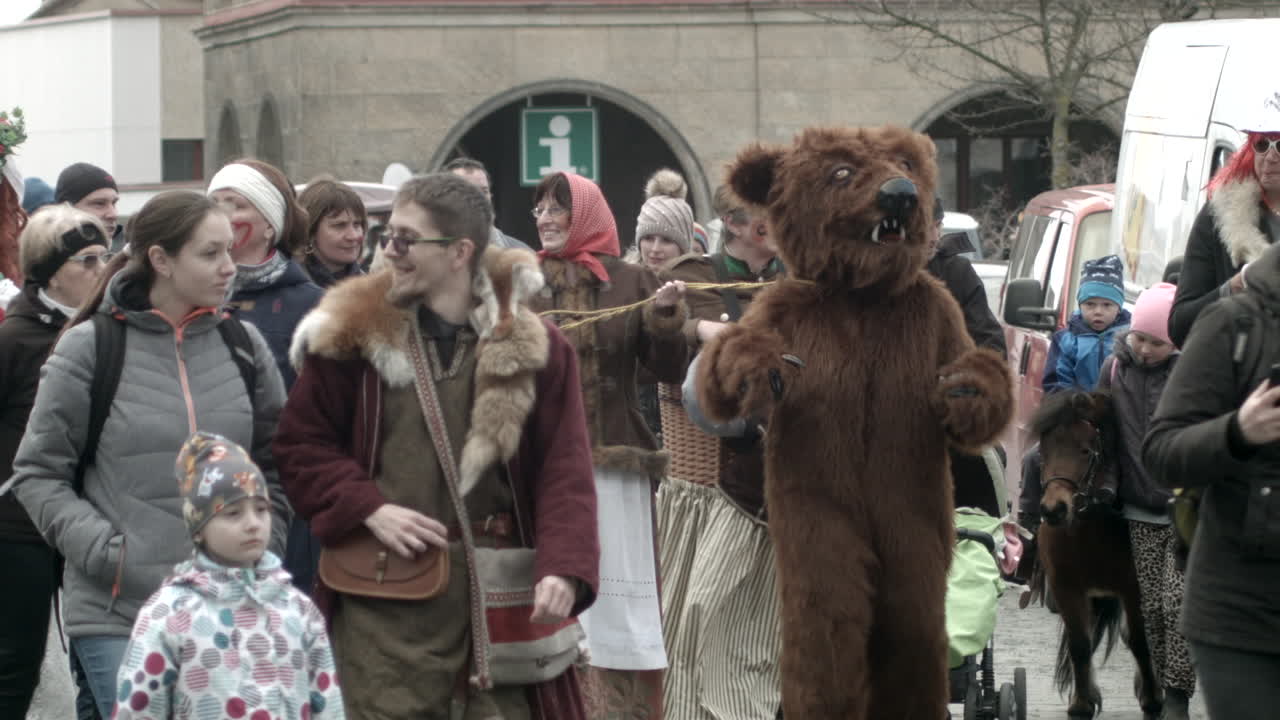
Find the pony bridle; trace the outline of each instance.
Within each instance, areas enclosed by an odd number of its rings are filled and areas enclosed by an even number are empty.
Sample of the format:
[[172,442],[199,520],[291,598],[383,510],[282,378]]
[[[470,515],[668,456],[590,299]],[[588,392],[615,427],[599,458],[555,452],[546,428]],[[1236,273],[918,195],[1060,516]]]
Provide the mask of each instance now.
[[1081,420],[1092,430],[1092,437],[1088,448],[1089,458],[1084,474],[1078,479],[1062,475],[1053,475],[1047,478],[1042,485],[1045,491],[1055,482],[1066,485],[1072,491],[1074,510],[1080,511],[1086,508],[1093,500],[1092,494],[1094,482],[1101,465],[1101,435],[1099,427],[1091,421]]

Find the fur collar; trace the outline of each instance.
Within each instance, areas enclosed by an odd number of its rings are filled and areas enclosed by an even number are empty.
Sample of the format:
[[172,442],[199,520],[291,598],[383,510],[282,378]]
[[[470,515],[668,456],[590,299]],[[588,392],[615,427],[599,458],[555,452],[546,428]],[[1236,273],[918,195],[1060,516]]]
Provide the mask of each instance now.
[[[288,355],[294,368],[300,371],[306,354],[312,353],[335,360],[345,360],[358,356],[368,361],[390,387],[404,387],[413,382],[413,370],[408,354],[409,331],[416,311],[396,308],[385,299],[391,285],[390,271],[379,271],[367,276],[352,278],[331,288],[313,310],[296,327]],[[480,360],[498,374],[511,375],[521,369],[538,370],[546,364],[546,333],[540,319],[524,306],[526,300],[541,289],[543,282],[535,254],[526,250],[489,248],[485,253],[481,271],[473,280],[473,292],[478,302],[469,319],[490,357]],[[521,347],[533,355],[503,354],[495,342],[520,345],[533,340],[541,348]]]
[[[542,320],[524,305],[544,285],[536,256],[528,250],[489,248],[472,285],[478,303],[469,320],[478,335],[475,393],[470,426],[459,461],[462,491],[469,491],[489,465],[512,458],[536,399],[535,375],[549,363],[549,334]],[[385,299],[391,284],[391,273],[384,271],[336,284],[297,327],[290,349],[290,360],[300,371],[304,356],[310,353],[337,360],[364,358],[390,387],[408,387],[415,379],[408,349],[416,312],[397,308]]]
[[1262,220],[1262,205],[1261,186],[1255,181],[1241,181],[1226,184],[1216,190],[1209,200],[1217,230],[1222,243],[1237,267],[1257,260],[1271,244],[1260,228]]

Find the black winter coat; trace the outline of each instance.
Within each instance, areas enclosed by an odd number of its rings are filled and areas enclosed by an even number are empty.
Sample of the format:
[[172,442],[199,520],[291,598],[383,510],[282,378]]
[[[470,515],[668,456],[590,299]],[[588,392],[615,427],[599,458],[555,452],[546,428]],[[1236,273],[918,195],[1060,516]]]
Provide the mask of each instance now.
[[966,330],[977,346],[989,348],[999,353],[1002,357],[1007,355],[1004,332],[989,305],[982,281],[967,258],[962,257],[961,253],[974,251],[968,240],[963,234],[952,234],[941,239],[937,253],[927,264],[926,269],[944,283],[961,308],[964,316]]
[[1105,361],[1102,368],[1098,388],[1110,391],[1119,430],[1119,483],[1118,496],[1123,503],[1156,513],[1167,512],[1172,492],[1148,474],[1142,455],[1144,439],[1167,381],[1178,359],[1178,354],[1171,354],[1165,361],[1154,367],[1144,367],[1128,344],[1126,333],[1116,338],[1112,356]]
[[[0,328],[0,486],[13,475],[13,462],[33,406],[41,368],[67,318],[61,312],[47,307],[38,297],[36,285],[28,284],[21,293],[12,299]],[[0,500],[0,541],[45,543],[26,512],[13,493],[6,493]]]
[[1228,292],[1223,288],[1245,264],[1255,261],[1274,240],[1270,235],[1260,189],[1256,181],[1227,184],[1217,190],[1199,213],[1189,235],[1168,328],[1171,339],[1178,348],[1185,345],[1193,323],[1204,308]]
[[285,383],[286,392],[291,388],[296,378],[296,373],[289,360],[288,353],[294,331],[304,316],[318,303],[325,290],[314,284],[297,262],[290,260],[284,273],[269,286],[258,288],[245,288],[235,293],[230,303],[238,319],[253,323],[265,338],[272,352]]
[[1262,447],[1250,447],[1241,434],[1237,413],[1248,394],[1266,379],[1271,364],[1280,360],[1280,246],[1274,246],[1249,267],[1249,290],[1209,305],[1196,321],[1182,354],[1167,383],[1146,441],[1144,456],[1150,475],[1168,486],[1203,487],[1198,526],[1189,557],[1181,628],[1186,637],[1200,642],[1253,652],[1274,653],[1280,646],[1280,443]]

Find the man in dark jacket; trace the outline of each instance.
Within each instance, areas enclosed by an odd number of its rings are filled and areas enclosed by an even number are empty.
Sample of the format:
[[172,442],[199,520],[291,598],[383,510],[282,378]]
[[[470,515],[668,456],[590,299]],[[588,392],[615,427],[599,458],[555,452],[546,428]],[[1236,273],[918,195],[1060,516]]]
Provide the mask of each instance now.
[[989,305],[983,283],[970,262],[963,254],[975,251],[967,236],[961,232],[942,236],[943,208],[940,199],[935,205],[935,221],[933,242],[934,254],[925,267],[929,273],[943,282],[960,306],[963,313],[967,332],[978,347],[987,347],[1006,357],[1007,353],[1003,330]]
[[1196,319],[1179,360],[1167,382],[1143,449],[1149,474],[1169,487],[1203,488],[1196,531],[1188,563],[1181,629],[1188,642],[1209,713],[1214,718],[1271,717],[1280,699],[1280,575],[1280,406],[1280,390],[1267,381],[1271,366],[1280,356],[1280,247],[1272,246],[1250,265],[1247,289],[1206,308]]
[[[989,306],[984,286],[969,260],[961,255],[974,250],[966,235],[959,233],[942,236],[942,227],[945,214],[940,198],[935,200],[931,244],[933,255],[925,267],[932,275],[942,281],[960,306],[964,317],[967,332],[978,347],[987,347],[1006,357],[1007,353],[1003,330]],[[993,480],[982,456],[969,455],[952,448],[950,452],[956,507],[978,507],[996,517],[1004,516],[1005,509],[999,507]]]

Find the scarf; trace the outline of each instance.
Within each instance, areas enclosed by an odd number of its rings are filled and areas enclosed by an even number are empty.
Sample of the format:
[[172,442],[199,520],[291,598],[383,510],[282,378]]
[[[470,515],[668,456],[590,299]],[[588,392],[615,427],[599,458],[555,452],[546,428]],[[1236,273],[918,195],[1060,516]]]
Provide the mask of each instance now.
[[76,313],[76,309],[65,305],[54,300],[49,296],[44,288],[38,288],[37,297],[49,309],[58,311],[67,319],[74,317]]
[[602,193],[595,183],[577,174],[565,172],[570,188],[572,218],[566,243],[560,251],[554,253],[544,250],[538,252],[539,258],[557,257],[582,266],[590,271],[602,282],[608,282],[610,278],[603,265],[595,255],[600,254],[616,257],[620,255],[620,250],[616,222]]
[[282,277],[288,267],[289,261],[286,255],[278,251],[272,251],[271,255],[262,263],[258,265],[237,265],[237,272],[230,291],[233,296],[244,290],[260,290],[271,286]]

